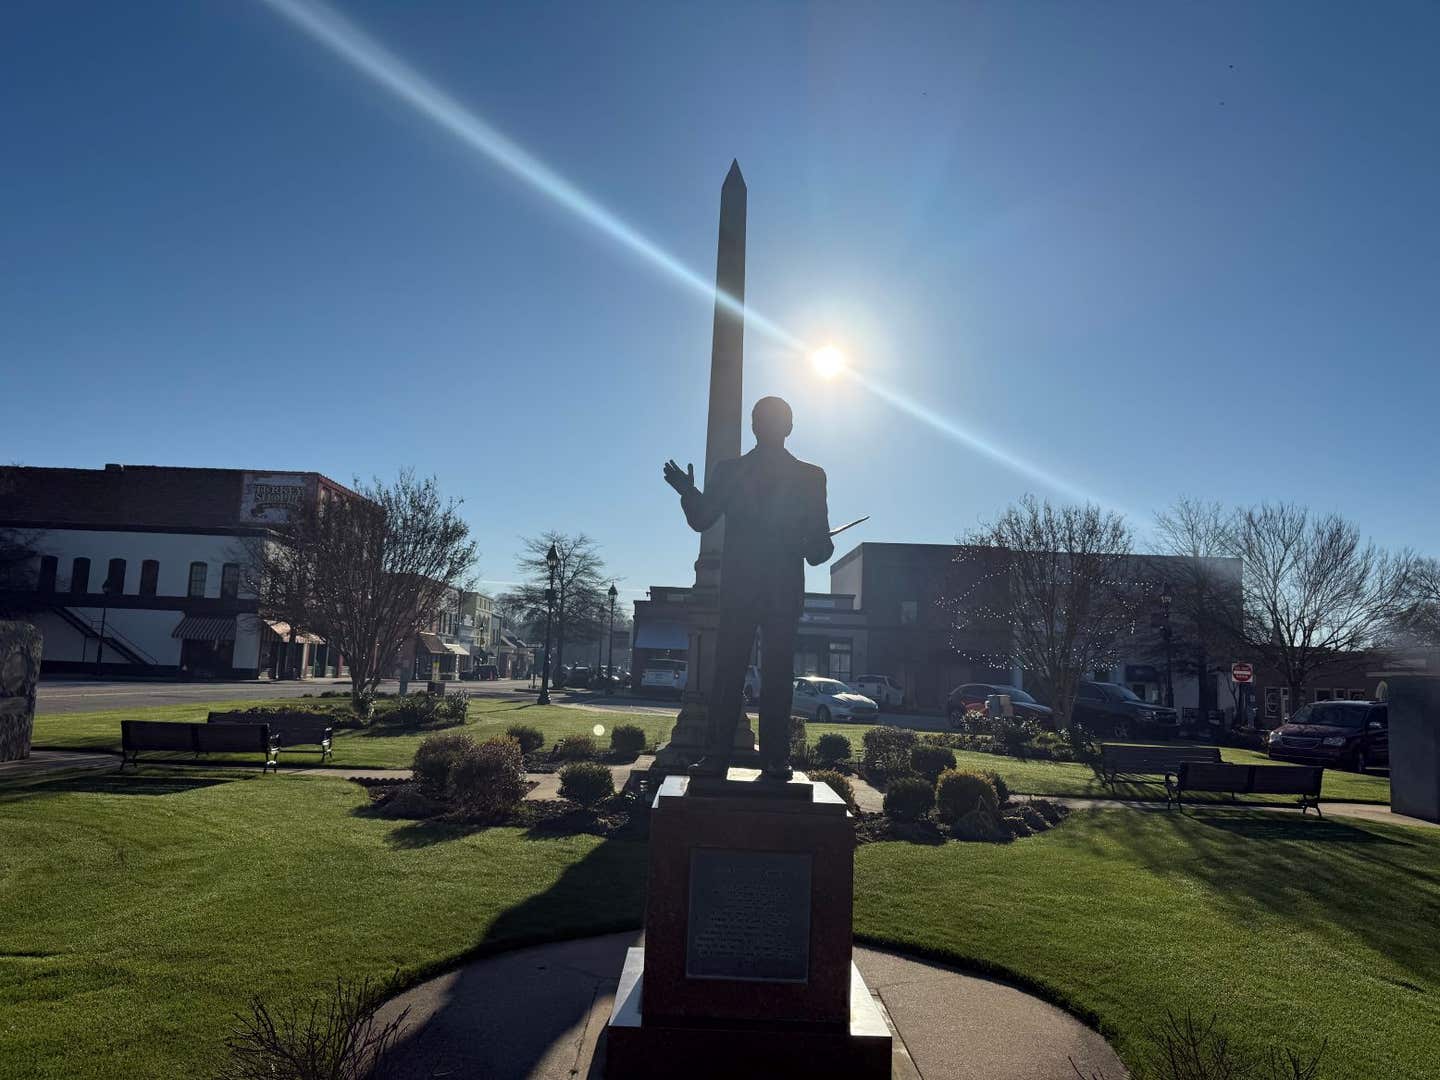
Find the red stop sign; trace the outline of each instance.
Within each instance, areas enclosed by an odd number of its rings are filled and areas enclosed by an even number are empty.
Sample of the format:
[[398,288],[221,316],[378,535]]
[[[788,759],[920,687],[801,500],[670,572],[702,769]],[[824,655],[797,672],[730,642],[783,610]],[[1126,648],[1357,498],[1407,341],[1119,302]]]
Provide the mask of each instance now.
[[1232,665],[1232,679],[1236,684],[1245,683],[1250,683],[1253,679],[1253,664],[1246,662],[1237,662]]

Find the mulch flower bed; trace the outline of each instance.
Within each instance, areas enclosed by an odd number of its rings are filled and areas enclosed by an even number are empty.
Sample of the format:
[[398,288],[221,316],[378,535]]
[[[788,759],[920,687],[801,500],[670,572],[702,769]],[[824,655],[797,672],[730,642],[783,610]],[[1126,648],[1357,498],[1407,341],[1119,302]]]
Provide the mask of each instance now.
[[[445,823],[516,827],[547,835],[592,835],[606,837],[628,834],[637,838],[644,833],[648,819],[643,803],[624,795],[611,796],[592,809],[583,808],[568,800],[558,799],[523,800],[502,818],[482,821],[422,792],[413,780],[357,779],[370,796],[370,814],[388,819]],[[534,789],[536,782],[530,780],[525,787],[526,792]]]
[[885,814],[861,811],[856,814],[856,843],[895,841],[936,846],[949,841],[970,841],[1005,842],[1042,832],[1059,824],[1069,812],[1068,807],[1048,800],[1032,798],[1022,801],[1012,800],[999,807],[995,815],[970,814],[954,827],[945,825],[929,815],[916,822],[898,822]]

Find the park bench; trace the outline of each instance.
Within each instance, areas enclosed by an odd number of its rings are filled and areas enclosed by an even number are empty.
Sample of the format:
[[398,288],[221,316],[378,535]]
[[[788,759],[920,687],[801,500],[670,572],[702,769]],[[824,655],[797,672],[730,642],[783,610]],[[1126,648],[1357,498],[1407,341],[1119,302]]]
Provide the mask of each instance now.
[[1167,804],[1173,799],[1174,805],[1179,806],[1184,792],[1205,792],[1226,793],[1236,796],[1241,794],[1298,795],[1303,815],[1312,806],[1323,817],[1319,804],[1324,768],[1317,766],[1280,765],[1246,765],[1187,762],[1183,764],[1173,786],[1167,779]]
[[160,721],[122,720],[122,771],[127,763],[137,765],[140,753],[155,751],[189,751],[197,757],[206,753],[257,752],[262,755],[262,771],[279,768],[268,724],[232,724],[184,723]]
[[[284,713],[266,714],[263,720],[251,713],[231,711],[208,713],[208,722],[212,724],[225,724],[268,725],[274,748],[306,752],[320,752],[322,765],[333,755],[332,746],[333,730],[327,718],[303,713],[288,714]],[[316,750],[302,750],[298,748],[314,746]]]
[[1221,759],[1219,748],[1211,746],[1137,746],[1104,742],[1101,746],[1101,770],[1103,782],[1112,787],[1119,777],[1147,780],[1151,777],[1160,777],[1168,784],[1186,762],[1205,763],[1219,763]]

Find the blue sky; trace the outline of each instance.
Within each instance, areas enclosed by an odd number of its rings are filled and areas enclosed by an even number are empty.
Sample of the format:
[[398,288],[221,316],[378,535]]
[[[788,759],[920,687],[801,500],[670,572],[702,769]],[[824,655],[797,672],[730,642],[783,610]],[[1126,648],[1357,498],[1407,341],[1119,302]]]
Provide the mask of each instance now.
[[[842,346],[866,379],[1064,484],[1144,517],[1179,494],[1236,501],[1283,497],[1346,513],[1379,541],[1438,553],[1435,464],[1440,458],[1440,223],[1437,219],[1440,8],[1427,4],[498,5],[351,1],[338,9],[464,105],[686,266],[712,274],[719,186],[733,156],[749,181],[748,303],[798,340]],[[0,10],[0,399],[0,459],[93,468],[107,461],[319,470],[343,481],[412,465],[464,499],[489,581],[512,580],[519,536],[552,528],[594,535],[626,591],[689,582],[696,543],[659,471],[666,456],[702,463],[710,301],[475,151],[317,45],[262,2],[21,3]],[[873,514],[848,540],[947,542],[1027,491],[1054,494],[1040,481],[907,414],[855,380],[817,381],[803,359],[750,328],[744,401],[779,392],[796,407],[795,453],[828,469],[832,521]]]

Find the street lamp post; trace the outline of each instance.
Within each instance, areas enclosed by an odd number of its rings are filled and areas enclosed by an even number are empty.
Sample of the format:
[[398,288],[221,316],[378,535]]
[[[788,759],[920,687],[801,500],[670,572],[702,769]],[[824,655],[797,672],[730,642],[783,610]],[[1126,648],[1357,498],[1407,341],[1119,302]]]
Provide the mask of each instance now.
[[104,597],[102,604],[102,617],[97,644],[97,656],[96,656],[94,677],[100,678],[102,674],[102,667],[103,645],[105,636],[108,611],[108,600],[115,586],[108,575],[102,586],[102,593]]
[[1173,598],[1167,591],[1159,597],[1163,615],[1162,631],[1165,648],[1166,670],[1166,699],[1165,703],[1168,708],[1174,708],[1172,642],[1171,609]]
[[540,689],[536,704],[545,705],[550,703],[549,689],[551,650],[551,633],[554,599],[555,599],[554,578],[559,559],[554,543],[552,543],[546,557],[548,569],[548,584],[545,594],[547,608],[545,642],[545,649]]
[[605,692],[607,696],[613,695],[613,635],[614,609],[618,592],[613,581],[608,591],[609,605],[609,621],[607,638],[608,642],[608,653],[607,658]]

